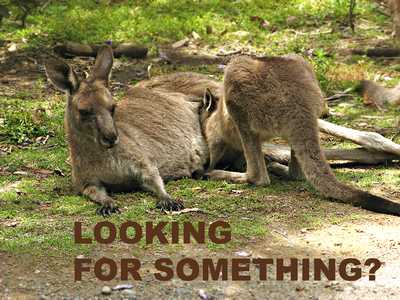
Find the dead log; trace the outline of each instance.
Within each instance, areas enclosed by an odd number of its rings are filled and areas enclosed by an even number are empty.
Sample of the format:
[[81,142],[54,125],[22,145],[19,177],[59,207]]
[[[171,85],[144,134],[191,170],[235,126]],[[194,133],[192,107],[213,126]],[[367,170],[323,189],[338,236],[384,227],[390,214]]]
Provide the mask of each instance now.
[[382,152],[372,150],[368,150],[363,148],[357,148],[353,149],[328,149],[324,150],[326,158],[333,161],[351,161],[356,162],[362,164],[379,164],[390,161],[395,160],[400,160],[400,156],[398,155]]
[[395,143],[392,141],[375,132],[361,131],[341,126],[319,119],[318,120],[318,124],[321,131],[328,134],[338,137],[344,138],[364,147],[365,149],[381,152],[385,152],[394,154],[400,156],[400,145]]
[[362,49],[353,49],[352,48],[351,53],[355,55],[365,55],[369,57],[399,57],[400,55],[400,48],[371,48],[366,50]]
[[[400,155],[398,155],[382,152],[364,149],[365,148],[357,148],[353,149],[324,149],[324,153],[327,160],[334,161],[350,161],[355,162],[361,164],[379,164],[393,160],[400,160]],[[263,146],[263,151],[264,155],[266,155],[268,159],[273,161],[284,165],[288,165],[290,160],[290,147],[285,145],[280,145],[265,143]]]
[[201,65],[222,64],[227,64],[231,58],[230,56],[217,56],[205,54],[191,54],[175,49],[169,48],[160,49],[160,54],[159,55],[161,59],[170,64],[176,65],[180,64],[191,65]]
[[268,173],[269,172],[282,178],[286,180],[291,180],[289,173],[289,167],[280,163],[276,162],[271,162],[267,164]]
[[[102,46],[97,44],[93,45],[77,43],[68,41],[64,44],[54,47],[54,51],[59,55],[65,58],[70,58],[78,56],[92,57],[96,57],[98,49]],[[138,46],[133,44],[127,43],[123,43],[121,44],[113,44],[112,47],[114,51],[114,56],[117,58],[123,56],[139,59],[140,58],[146,58],[148,50],[146,47]]]

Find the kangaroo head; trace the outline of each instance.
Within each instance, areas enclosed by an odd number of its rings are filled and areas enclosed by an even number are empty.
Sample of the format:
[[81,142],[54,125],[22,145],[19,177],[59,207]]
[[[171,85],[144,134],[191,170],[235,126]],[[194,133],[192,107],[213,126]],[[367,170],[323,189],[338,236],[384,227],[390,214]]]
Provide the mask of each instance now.
[[84,138],[92,138],[106,148],[111,148],[119,142],[118,133],[114,120],[114,113],[116,106],[111,94],[108,89],[108,84],[113,62],[113,53],[111,47],[105,46],[99,49],[95,64],[89,76],[85,80],[80,80],[70,66],[62,61],[58,60],[53,60],[48,62],[45,67],[47,76],[54,86],[58,89],[65,92],[68,97],[67,114],[68,112],[68,121],[73,123],[73,128]]
[[219,100],[217,96],[215,96],[209,88],[206,88],[204,92],[203,98],[202,105],[200,109],[200,118],[201,124],[207,122],[211,115],[216,111]]
[[224,106],[222,98],[220,99],[207,88],[204,93],[203,104],[201,108],[200,115],[201,127],[205,138],[210,148],[213,148],[213,145],[219,144],[224,134],[223,130],[224,124],[223,106]]

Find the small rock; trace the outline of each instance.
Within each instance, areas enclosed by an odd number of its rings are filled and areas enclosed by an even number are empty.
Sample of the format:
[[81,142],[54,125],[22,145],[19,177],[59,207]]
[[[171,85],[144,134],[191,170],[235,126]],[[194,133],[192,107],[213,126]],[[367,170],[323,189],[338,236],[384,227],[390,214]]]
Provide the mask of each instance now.
[[307,231],[307,228],[303,228],[299,231],[303,234],[307,233],[308,229]]
[[209,298],[206,292],[202,289],[201,288],[198,292],[199,297],[204,300],[208,300]]
[[199,34],[197,32],[193,31],[192,34],[193,39],[196,40],[200,39],[201,38]]
[[21,175],[25,176],[28,175],[28,172],[24,171],[16,171],[12,173],[15,175]]
[[187,37],[183,39],[174,43],[173,45],[172,43],[172,48],[176,49],[187,45],[189,41],[189,40]]
[[15,43],[11,43],[11,44],[8,48],[7,50],[10,52],[15,52],[17,49],[17,45]]
[[83,259],[84,257],[84,255],[79,255],[75,258],[79,259]]
[[34,272],[35,274],[39,274],[40,272],[40,270],[35,270]]
[[5,225],[7,227],[15,227],[20,224],[19,223],[18,221],[11,221],[7,222],[6,220]]
[[133,287],[133,285],[131,284],[121,284],[119,285],[118,285],[112,288],[112,290],[123,290],[132,289]]
[[243,194],[244,191],[242,190],[232,190],[231,192],[235,194]]
[[103,286],[102,290],[101,291],[102,294],[105,295],[110,295],[112,293],[112,289],[108,286]]
[[247,257],[251,256],[251,253],[244,251],[239,251],[235,252],[235,255],[242,257]]

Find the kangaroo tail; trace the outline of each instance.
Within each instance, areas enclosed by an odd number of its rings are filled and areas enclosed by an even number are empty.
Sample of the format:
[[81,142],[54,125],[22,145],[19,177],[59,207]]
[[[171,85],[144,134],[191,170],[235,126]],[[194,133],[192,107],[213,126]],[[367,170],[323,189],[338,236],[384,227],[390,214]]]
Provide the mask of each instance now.
[[[289,138],[290,143],[303,172],[308,181],[320,192],[325,196],[331,198],[347,203],[364,208],[364,209],[380,213],[395,215],[400,216],[400,203],[393,202],[389,200],[346,185],[338,181],[332,171],[326,160],[321,148],[319,140],[319,133],[316,121],[310,116],[308,120],[303,120],[303,126],[297,126]],[[310,123],[309,128],[304,128],[305,121]],[[311,124],[312,121],[316,124]]]

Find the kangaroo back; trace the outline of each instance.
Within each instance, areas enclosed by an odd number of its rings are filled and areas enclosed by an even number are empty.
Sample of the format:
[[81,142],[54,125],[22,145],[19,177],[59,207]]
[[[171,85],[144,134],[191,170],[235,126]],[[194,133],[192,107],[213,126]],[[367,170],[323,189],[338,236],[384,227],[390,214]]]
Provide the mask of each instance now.
[[177,92],[182,93],[186,95],[195,97],[202,98],[204,94],[206,88],[210,89],[215,96],[220,97],[222,90],[222,83],[217,81],[206,75],[197,73],[189,72],[178,72],[170,74],[158,76],[146,81],[139,82],[135,87],[142,87],[150,89],[154,89],[173,92]]

